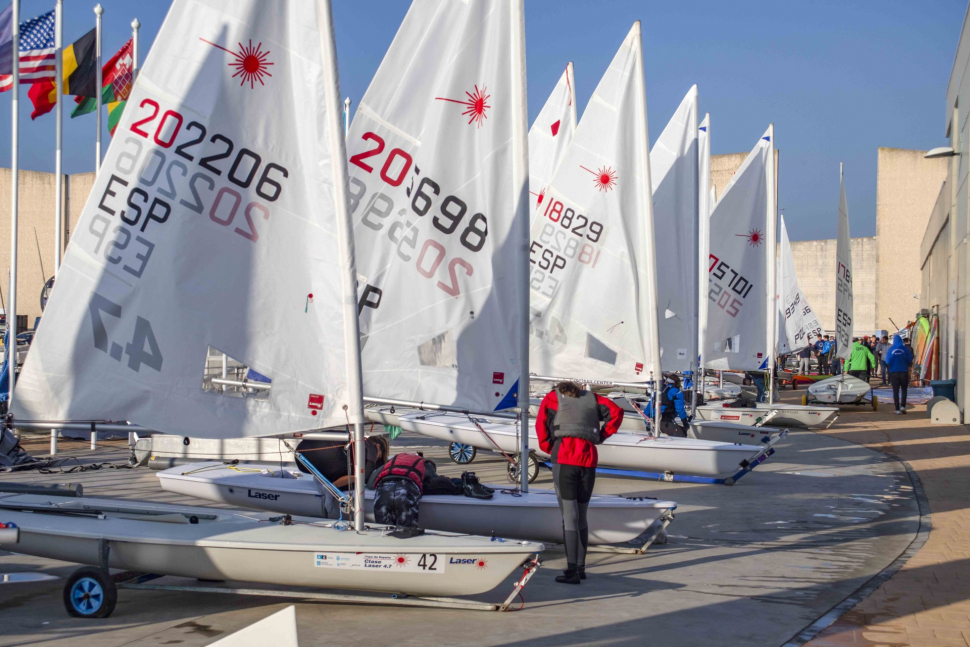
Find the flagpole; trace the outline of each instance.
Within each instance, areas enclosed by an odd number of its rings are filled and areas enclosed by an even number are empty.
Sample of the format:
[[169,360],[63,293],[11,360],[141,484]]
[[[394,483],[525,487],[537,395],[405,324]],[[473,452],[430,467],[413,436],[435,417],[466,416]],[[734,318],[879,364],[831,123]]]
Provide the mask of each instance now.
[[[102,55],[102,21],[103,7],[99,4],[93,9],[96,16],[96,89],[95,87],[96,98],[96,174],[99,173],[101,164],[102,132],[101,116],[102,104],[102,63],[101,59]],[[92,444],[94,441],[94,436],[92,433]]]
[[136,80],[139,68],[139,52],[138,48],[139,40],[138,38],[140,26],[140,21],[136,18],[130,23],[133,30],[133,34],[132,38],[133,42],[132,82],[133,86],[135,81]]
[[63,211],[62,180],[62,128],[63,122],[62,107],[60,99],[62,95],[62,68],[63,22],[63,0],[57,0],[55,10],[55,87],[56,133],[55,162],[55,243],[54,274],[55,278],[61,262],[63,245]]
[[[63,195],[62,158],[62,132],[63,120],[61,99],[62,95],[62,71],[63,23],[63,0],[56,0],[55,13],[55,120],[56,124],[55,145],[55,243],[54,274],[55,280],[62,259],[63,241]],[[50,456],[57,455],[58,430],[52,428],[50,438]]]
[[350,112],[351,100],[348,96],[344,101],[344,128],[345,140],[349,134],[350,116],[349,117]]
[[11,115],[12,119],[11,152],[11,267],[10,265],[8,296],[9,310],[6,314],[11,348],[7,348],[9,381],[8,386],[8,410],[12,406],[15,382],[17,357],[16,342],[18,334],[16,312],[18,245],[19,136],[19,65],[20,11],[19,0],[12,0],[12,100]]

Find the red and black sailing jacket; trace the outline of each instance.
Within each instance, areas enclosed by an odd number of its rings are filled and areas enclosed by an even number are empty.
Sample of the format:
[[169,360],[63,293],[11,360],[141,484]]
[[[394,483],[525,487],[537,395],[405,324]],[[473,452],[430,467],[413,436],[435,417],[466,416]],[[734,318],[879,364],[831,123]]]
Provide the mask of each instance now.
[[[540,449],[551,456],[553,462],[561,464],[595,468],[598,463],[598,454],[595,444],[580,438],[571,437],[557,438],[554,434],[553,429],[555,414],[558,410],[558,394],[554,389],[544,397],[540,405],[535,425]],[[622,409],[606,397],[595,395],[601,421],[606,424],[601,434],[603,440],[617,432],[622,422],[624,413]]]
[[394,456],[384,464],[375,482],[375,488],[384,478],[391,477],[408,478],[418,485],[419,489],[423,492],[423,482],[426,474],[425,459],[418,455],[411,453],[402,453]]

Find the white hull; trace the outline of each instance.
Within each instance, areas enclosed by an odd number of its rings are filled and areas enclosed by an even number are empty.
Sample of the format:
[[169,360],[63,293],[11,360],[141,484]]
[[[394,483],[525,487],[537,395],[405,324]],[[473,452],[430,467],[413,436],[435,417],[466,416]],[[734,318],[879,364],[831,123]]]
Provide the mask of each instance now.
[[[240,471],[215,463],[178,467],[157,473],[164,490],[216,502],[279,513],[306,516],[322,516],[322,497],[311,477],[294,469],[279,470],[278,466],[248,466]],[[461,533],[562,543],[562,517],[554,490],[531,489],[527,494],[497,487],[492,500],[482,500],[461,496],[425,495],[420,502],[419,523],[422,528]],[[590,544],[616,544],[630,541],[645,533],[665,512],[676,508],[675,502],[597,495],[591,500],[588,515]],[[366,490],[368,521],[373,521],[373,490]]]
[[[763,447],[659,436],[655,437],[647,435],[619,432],[597,446],[600,467],[646,472],[670,472],[678,474],[725,478],[735,475],[741,468],[739,463],[756,457],[764,451]],[[415,412],[399,415],[402,429],[441,440],[465,444],[484,449],[498,449],[510,453],[518,453],[517,425],[511,421],[474,418],[488,435],[488,439],[465,415]],[[530,423],[530,446],[540,458],[549,458],[538,447],[538,440]]]
[[870,393],[871,388],[867,382],[848,375],[831,377],[814,383],[808,387],[809,400],[825,403],[852,404],[860,402]]
[[[700,420],[711,421],[719,421],[751,426],[761,422],[780,427],[816,427],[826,425],[838,417],[838,408],[815,405],[800,405],[757,403],[755,409],[747,408],[727,408],[717,405],[704,405],[697,407],[695,414]],[[775,412],[768,418],[770,412]]]
[[[208,508],[164,505],[133,501],[93,498],[68,498],[32,495],[0,495],[0,519],[20,526],[20,543],[3,547],[21,553],[82,564],[100,565],[99,541],[108,540],[109,567],[164,575],[332,589],[397,592],[426,596],[472,595],[487,592],[500,584],[532,554],[543,549],[543,545],[530,542],[493,542],[489,538],[431,533],[401,540],[388,536],[383,525],[358,533],[338,530],[325,523],[297,523],[289,526],[268,521],[268,515],[235,513]],[[43,514],[15,510],[18,505],[63,510],[103,510],[103,516]],[[198,524],[186,522],[191,514],[199,518]]]
[[689,426],[689,437],[696,439],[726,443],[739,443],[751,445],[768,442],[771,438],[779,434],[782,430],[772,427],[758,427],[725,421],[694,420]]
[[293,449],[301,442],[298,438],[255,437],[228,439],[208,439],[162,434],[155,434],[149,437],[141,438],[135,444],[135,456],[139,464],[144,464],[149,460],[172,459],[200,461],[211,460],[238,460],[242,462],[285,463],[294,463]]
[[726,381],[722,386],[718,386],[717,383],[711,384],[705,384],[704,391],[704,397],[706,401],[731,399],[740,397],[742,390],[740,386]]

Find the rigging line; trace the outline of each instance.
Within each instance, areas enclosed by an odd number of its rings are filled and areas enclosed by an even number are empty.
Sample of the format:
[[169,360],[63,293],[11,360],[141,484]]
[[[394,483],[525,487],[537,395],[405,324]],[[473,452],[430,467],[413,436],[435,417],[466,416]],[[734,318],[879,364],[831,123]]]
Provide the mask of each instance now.
[[494,440],[477,421],[470,416],[467,416],[470,422],[472,422],[476,427],[486,438],[498,452],[502,454],[510,464],[517,465],[515,459],[505,452]]

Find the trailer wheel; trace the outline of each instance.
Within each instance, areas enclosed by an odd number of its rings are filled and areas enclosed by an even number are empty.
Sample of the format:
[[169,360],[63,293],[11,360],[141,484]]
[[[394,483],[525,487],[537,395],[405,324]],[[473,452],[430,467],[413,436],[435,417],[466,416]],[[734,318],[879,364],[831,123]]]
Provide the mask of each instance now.
[[452,442],[449,446],[449,456],[454,463],[461,465],[470,464],[476,457],[477,453],[477,449],[473,446],[456,442]]
[[117,588],[109,574],[101,568],[86,566],[75,571],[68,579],[63,590],[63,602],[69,615],[78,618],[105,618],[111,615],[117,603]]
[[[535,456],[530,454],[528,458],[528,482],[532,483],[538,478],[539,462]],[[519,483],[519,465],[517,464],[508,463],[507,468],[507,476],[510,482],[515,483]]]
[[878,411],[878,396],[874,394],[872,396],[872,407],[873,411]]
[[808,394],[803,394],[801,400],[801,402],[803,406],[807,406],[808,404]]

